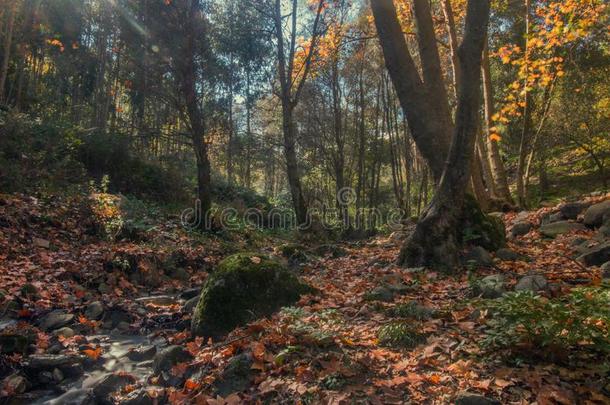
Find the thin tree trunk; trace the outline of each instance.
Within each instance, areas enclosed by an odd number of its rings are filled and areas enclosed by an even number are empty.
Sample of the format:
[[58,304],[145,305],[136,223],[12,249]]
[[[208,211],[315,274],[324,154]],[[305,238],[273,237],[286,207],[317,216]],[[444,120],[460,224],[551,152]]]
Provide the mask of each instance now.
[[7,28],[5,36],[5,40],[3,46],[4,53],[1,67],[0,68],[0,104],[4,104],[6,100],[5,97],[5,90],[6,81],[8,74],[9,63],[10,59],[15,20],[17,7],[17,1],[13,0],[9,10],[8,17]]
[[483,90],[484,98],[484,107],[486,127],[486,140],[488,157],[493,175],[494,182],[497,195],[511,205],[513,203],[508,184],[508,181],[504,165],[499,152],[498,141],[491,137],[494,124],[492,118],[495,113],[494,104],[493,88],[491,78],[487,41],[483,52],[482,67]]
[[527,156],[529,152],[530,138],[529,134],[531,125],[532,109],[531,94],[528,89],[529,83],[529,70],[528,66],[529,62],[528,54],[529,50],[528,48],[530,28],[530,0],[525,0],[525,49],[524,53],[525,57],[524,96],[524,106],[522,130],[519,146],[519,155],[517,173],[517,193],[518,203],[521,208],[526,208],[527,204],[527,191],[525,185],[525,168]]

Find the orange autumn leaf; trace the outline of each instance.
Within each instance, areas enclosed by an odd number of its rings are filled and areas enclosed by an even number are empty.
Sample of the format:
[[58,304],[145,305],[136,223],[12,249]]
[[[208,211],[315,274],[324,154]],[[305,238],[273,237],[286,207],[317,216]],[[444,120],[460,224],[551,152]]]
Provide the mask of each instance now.
[[86,349],[81,352],[93,360],[98,360],[102,353],[102,349],[99,345],[97,348],[93,349]]
[[192,391],[198,389],[201,385],[200,383],[192,379],[189,379],[185,382],[184,387],[185,389],[189,391]]

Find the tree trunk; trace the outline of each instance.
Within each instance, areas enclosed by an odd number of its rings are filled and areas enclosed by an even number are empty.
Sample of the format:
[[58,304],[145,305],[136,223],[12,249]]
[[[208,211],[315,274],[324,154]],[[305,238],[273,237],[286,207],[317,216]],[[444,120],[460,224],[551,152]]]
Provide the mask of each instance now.
[[2,104],[6,101],[5,96],[5,89],[6,81],[8,74],[9,63],[10,59],[14,26],[16,14],[17,2],[13,0],[8,13],[8,19],[7,28],[5,36],[5,40],[3,46],[4,56],[3,54],[2,64],[0,68],[0,104]]
[[522,130],[519,147],[519,155],[517,173],[517,193],[518,203],[521,208],[526,208],[527,204],[527,191],[525,185],[525,167],[527,158],[529,151],[530,140],[529,134],[531,125],[532,111],[531,93],[528,90],[529,83],[528,54],[528,47],[530,28],[530,0],[525,0],[525,61],[524,94],[524,106]]
[[400,254],[399,263],[411,267],[426,266],[439,269],[452,270],[458,263],[460,220],[464,203],[465,190],[470,177],[479,117],[478,111],[480,106],[481,58],[488,25],[490,4],[488,0],[469,0],[467,10],[464,38],[458,52],[462,77],[458,93],[458,103],[454,133],[448,160],[438,189],[423,218],[419,221],[415,231],[407,241]]
[[[413,137],[421,154],[428,164],[436,181],[440,181],[443,171],[450,144],[449,139],[451,134],[447,132],[447,123],[450,117],[444,106],[447,104],[447,100],[438,100],[430,95],[430,90],[442,91],[439,84],[434,82],[438,76],[435,68],[437,56],[429,56],[436,47],[434,35],[430,35],[431,28],[428,19],[421,15],[418,21],[418,32],[426,36],[427,40],[434,42],[434,45],[426,45],[420,40],[420,50],[430,57],[422,58],[422,65],[425,58],[424,74],[429,80],[425,85],[421,79],[405,40],[397,15],[396,9],[392,0],[372,0],[371,5],[386,65]],[[423,8],[429,7],[418,0],[416,9],[420,15]],[[440,114],[445,110],[447,114]]]
[[508,184],[505,168],[499,152],[498,141],[491,138],[492,133],[491,129],[494,126],[492,118],[495,113],[494,104],[494,99],[489,60],[489,53],[487,43],[483,51],[482,68],[484,103],[485,118],[487,134],[486,139],[488,157],[492,172],[496,191],[498,196],[509,204],[513,203]]

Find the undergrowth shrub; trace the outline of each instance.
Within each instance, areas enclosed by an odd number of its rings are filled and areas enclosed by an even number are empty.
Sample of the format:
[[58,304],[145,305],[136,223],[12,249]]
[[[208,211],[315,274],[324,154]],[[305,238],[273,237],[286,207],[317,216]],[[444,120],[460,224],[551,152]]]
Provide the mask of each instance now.
[[425,341],[425,336],[417,331],[416,325],[409,322],[397,321],[399,322],[392,322],[382,326],[378,331],[377,336],[379,343],[384,346],[408,348],[412,348]]
[[488,349],[506,349],[513,352],[543,349],[543,356],[551,358],[564,356],[568,349],[583,348],[598,352],[610,353],[610,289],[605,287],[575,289],[569,294],[560,298],[549,299],[536,295],[529,291],[509,293],[499,299],[490,301],[485,304],[491,314],[491,318],[488,322],[489,329],[481,345]]

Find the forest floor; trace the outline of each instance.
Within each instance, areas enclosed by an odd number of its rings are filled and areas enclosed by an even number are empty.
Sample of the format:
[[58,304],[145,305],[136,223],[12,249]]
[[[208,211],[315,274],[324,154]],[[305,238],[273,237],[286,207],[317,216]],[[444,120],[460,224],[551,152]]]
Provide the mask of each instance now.
[[[519,214],[519,220],[528,220],[535,225],[529,233],[509,241],[507,246],[522,257],[515,261],[499,261],[452,275],[398,267],[393,264],[403,239],[400,234],[340,244],[333,255],[311,258],[292,268],[300,277],[318,289],[318,293],[302,297],[297,305],[233,331],[221,342],[190,337],[189,326],[193,300],[210,271],[226,254],[245,249],[274,254],[283,241],[270,238],[242,237],[231,239],[194,237],[180,229],[176,218],[161,222],[144,236],[110,242],[94,234],[82,200],[62,198],[37,199],[19,195],[0,195],[0,378],[0,404],[56,403],[61,404],[117,403],[136,404],[170,403],[175,404],[301,403],[348,404],[455,403],[456,398],[466,392],[503,403],[524,404],[610,404],[608,359],[577,351],[539,358],[489,351],[482,344],[489,330],[489,314],[482,299],[473,296],[473,283],[490,274],[503,274],[509,291],[522,276],[535,272],[546,277],[549,297],[561,295],[579,285],[600,285],[602,277],[600,267],[585,267],[575,260],[574,239],[593,240],[597,232],[587,229],[562,234],[553,239],[542,238],[537,227],[544,215],[557,211],[556,206]],[[415,331],[402,346],[388,343],[379,330],[393,324],[402,322]],[[181,359],[173,359],[163,348],[175,344],[185,349]],[[503,219],[510,228],[517,214],[508,212]],[[408,319],[401,318],[400,308],[412,308]],[[594,197],[596,202],[609,196]]]

